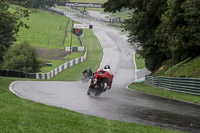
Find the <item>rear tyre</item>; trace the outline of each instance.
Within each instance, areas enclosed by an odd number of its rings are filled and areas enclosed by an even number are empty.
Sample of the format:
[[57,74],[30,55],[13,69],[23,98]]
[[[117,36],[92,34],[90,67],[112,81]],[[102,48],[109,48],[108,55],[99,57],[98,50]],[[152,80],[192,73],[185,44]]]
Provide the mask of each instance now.
[[91,89],[92,88],[88,88],[87,95],[90,95]]

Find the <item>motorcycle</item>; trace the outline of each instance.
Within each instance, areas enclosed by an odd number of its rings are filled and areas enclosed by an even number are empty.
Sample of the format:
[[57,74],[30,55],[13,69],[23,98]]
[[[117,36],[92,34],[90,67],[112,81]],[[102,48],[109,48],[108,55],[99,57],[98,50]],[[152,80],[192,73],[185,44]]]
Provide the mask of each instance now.
[[86,83],[91,79],[92,73],[91,69],[90,68],[84,71],[83,70],[82,80],[81,78],[82,82],[82,83]]
[[107,79],[106,78],[102,78],[95,83],[94,84],[94,79],[95,75],[93,75],[91,79],[91,82],[87,92],[88,95],[93,94],[95,96],[99,96],[108,89],[106,89],[107,87]]

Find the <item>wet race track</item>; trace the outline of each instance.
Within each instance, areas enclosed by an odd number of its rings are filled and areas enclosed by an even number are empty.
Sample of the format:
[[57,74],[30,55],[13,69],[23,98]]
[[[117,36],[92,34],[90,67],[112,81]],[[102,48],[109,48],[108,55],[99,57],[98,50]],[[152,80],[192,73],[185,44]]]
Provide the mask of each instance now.
[[[107,64],[109,64],[115,77],[114,78],[112,89],[104,93],[99,97],[89,96],[86,94],[89,84],[82,84],[79,80],[79,82],[36,81],[19,81],[13,82],[10,88],[14,93],[23,98],[28,99],[33,101],[50,105],[64,108],[78,112],[86,114],[91,115],[102,117],[108,119],[139,123],[144,125],[148,125],[162,127],[181,131],[198,133],[200,130],[200,106],[198,105],[183,102],[140,93],[126,89],[127,85],[139,77],[143,77],[146,72],[136,72],[134,60],[134,51],[132,47],[127,43],[127,36],[114,29],[108,27],[99,23],[73,17],[74,21],[75,20],[93,25],[93,31],[100,41],[104,49],[104,56],[100,68]],[[72,17],[71,13],[66,15],[68,15]]]

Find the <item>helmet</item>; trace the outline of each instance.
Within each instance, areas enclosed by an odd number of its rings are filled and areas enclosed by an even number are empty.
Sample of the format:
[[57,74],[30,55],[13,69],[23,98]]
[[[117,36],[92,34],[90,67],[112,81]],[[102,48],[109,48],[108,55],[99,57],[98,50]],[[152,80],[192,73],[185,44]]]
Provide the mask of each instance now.
[[110,69],[110,66],[109,65],[105,65],[104,68],[105,69]]
[[105,71],[111,73],[110,68],[110,66],[109,65],[105,65],[103,71]]

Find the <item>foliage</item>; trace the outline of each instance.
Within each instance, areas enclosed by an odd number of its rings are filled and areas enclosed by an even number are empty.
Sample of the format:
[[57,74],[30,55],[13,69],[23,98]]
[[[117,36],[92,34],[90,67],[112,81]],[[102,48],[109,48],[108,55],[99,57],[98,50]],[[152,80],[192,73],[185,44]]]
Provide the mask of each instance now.
[[168,43],[171,52],[174,59],[179,60],[183,60],[190,57],[195,57],[199,55],[200,54],[199,49],[200,51],[200,26],[199,28],[200,22],[200,1],[198,0],[168,0],[168,9],[164,14],[162,18],[162,33],[165,37],[166,46]]
[[145,68],[145,61],[139,54],[135,54],[135,60],[137,68],[137,69],[141,69]]
[[25,42],[24,43],[13,46],[9,48],[5,56],[4,57],[3,68],[5,69],[16,70],[30,72],[39,72],[42,64],[40,60],[37,57],[37,53],[35,49],[31,47]]
[[200,78],[200,66],[199,68],[200,60],[200,56],[199,56],[195,58],[188,58],[178,63],[174,63],[172,59],[166,60],[160,68],[156,71],[155,72],[153,75],[154,76],[160,76],[175,77],[179,77],[196,78]]
[[7,50],[14,41],[16,41],[15,35],[19,30],[20,27],[26,27],[27,29],[27,25],[26,25],[21,21],[19,20],[23,17],[27,17],[29,16],[29,12],[26,10],[25,9],[15,10],[12,13],[8,11],[9,7],[9,3],[8,5],[7,0],[1,0],[0,3],[0,37],[0,64],[2,63],[3,57],[3,56]]
[[199,55],[200,45],[200,9],[200,0],[142,0],[123,0],[125,1],[117,0],[108,0],[108,2],[104,3],[105,11],[114,12],[118,11],[123,7],[135,10],[129,18],[125,20],[123,26],[124,30],[129,31],[129,42],[134,43],[132,44],[139,42],[143,49],[141,52],[142,57],[144,57],[147,68],[152,71],[159,67],[164,61],[171,58],[177,62],[191,57],[193,58]]
[[118,0],[114,1],[110,0],[104,4],[105,10],[106,11],[114,12],[118,10],[118,11],[123,7],[131,9],[134,9],[134,11],[130,16],[129,18],[125,20],[123,26],[124,30],[128,31],[129,33],[129,42],[133,44],[139,42],[143,49],[140,54],[145,60],[146,67],[150,70],[154,70],[157,67],[165,60],[169,57],[167,54],[168,53],[166,47],[163,48],[163,47],[159,45],[159,41],[156,37],[156,30],[160,23],[161,23],[161,19],[162,13],[164,13],[166,9],[167,5],[166,0],[142,0],[144,1],[138,0],[126,0],[122,2]]

